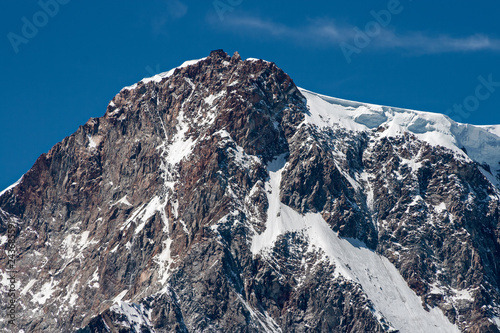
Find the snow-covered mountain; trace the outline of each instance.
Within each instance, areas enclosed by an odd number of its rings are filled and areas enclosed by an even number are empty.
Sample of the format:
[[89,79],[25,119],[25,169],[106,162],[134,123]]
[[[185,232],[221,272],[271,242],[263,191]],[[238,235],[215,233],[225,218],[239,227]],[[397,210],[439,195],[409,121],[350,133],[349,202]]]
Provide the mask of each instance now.
[[[1,246],[8,247],[8,225],[16,225],[16,324],[26,332],[393,332],[500,332],[500,299],[500,126],[476,126],[457,123],[444,115],[361,103],[321,95],[296,87],[291,78],[271,62],[255,59],[242,60],[236,52],[232,57],[220,50],[122,89],[110,103],[104,116],[92,119],[37,160],[20,181],[0,194]],[[2,308],[9,303],[6,252],[2,251]],[[7,319],[0,319],[0,327],[8,328]]]
[[304,89],[299,89],[307,99],[307,103],[311,110],[311,114],[306,117],[308,123],[321,127],[332,127],[339,126],[357,132],[367,131],[371,129],[378,129],[383,133],[377,138],[395,137],[409,133],[418,139],[431,145],[445,147],[455,152],[460,157],[470,162],[478,162],[486,171],[490,180],[498,187],[499,183],[498,172],[500,168],[500,148],[499,144],[500,130],[500,125],[480,126],[458,123],[454,121],[445,115],[441,114],[404,109],[349,101],[317,94]]

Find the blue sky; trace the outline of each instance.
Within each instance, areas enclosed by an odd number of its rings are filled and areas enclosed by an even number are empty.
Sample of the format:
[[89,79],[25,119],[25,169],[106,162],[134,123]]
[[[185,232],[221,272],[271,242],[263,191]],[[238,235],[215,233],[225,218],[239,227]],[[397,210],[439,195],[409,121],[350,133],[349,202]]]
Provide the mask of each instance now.
[[273,61],[290,75],[297,85],[316,92],[347,99],[449,114],[454,120],[475,124],[500,124],[500,27],[498,23],[499,1],[412,1],[408,0],[370,1],[307,1],[215,0],[202,1],[186,0],[110,1],[47,0],[36,1],[2,0],[0,5],[1,21],[0,68],[1,78],[0,101],[0,189],[7,187],[29,169],[39,155],[73,132],[90,118],[102,116],[109,101],[122,87],[179,65],[184,61],[207,56],[211,50],[222,48],[231,54],[237,50],[243,58],[252,57]]

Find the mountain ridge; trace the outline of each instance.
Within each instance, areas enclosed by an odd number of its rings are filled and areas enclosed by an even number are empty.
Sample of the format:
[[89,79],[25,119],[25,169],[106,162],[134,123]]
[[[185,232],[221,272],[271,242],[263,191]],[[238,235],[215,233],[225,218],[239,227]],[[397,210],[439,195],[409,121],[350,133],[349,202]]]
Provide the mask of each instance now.
[[[206,57],[122,89],[111,101],[103,117],[92,119],[40,157],[17,185],[0,195],[0,229],[4,234],[8,223],[17,225],[20,326],[29,331],[77,331],[81,332],[130,331],[156,332],[177,331],[318,331],[361,332],[428,331],[498,332],[500,229],[498,184],[494,184],[496,170],[468,157],[458,141],[449,149],[434,144],[424,130],[436,132],[435,114],[423,123],[409,111],[360,103],[356,115],[342,100],[324,97],[296,87],[291,78],[273,63],[257,60],[243,61],[237,52],[231,57],[219,49]],[[496,141],[479,141],[486,153]],[[451,131],[444,136],[450,144]],[[55,318],[42,315],[49,310]],[[6,292],[4,280],[0,292]]]
[[[450,123],[458,127],[464,127],[471,126],[475,128],[481,129],[500,138],[500,124],[477,125],[466,123],[461,123],[453,120],[444,114],[436,112],[424,111],[413,109],[370,103],[345,99],[322,94],[316,93],[305,88],[297,87],[299,90],[319,97],[330,103],[335,104],[352,107],[356,106],[357,108],[364,107],[375,109],[387,109],[402,113],[407,112],[425,115],[440,115],[451,122]],[[150,77],[146,77],[132,85],[123,87],[121,90],[134,90],[139,82],[147,83],[150,82],[160,82],[162,79],[167,78],[173,74],[175,70],[186,67],[206,59],[206,57],[198,59],[185,61],[182,64],[167,71],[161,72]],[[20,179],[0,192],[0,195],[9,190],[14,186],[19,183]],[[267,61],[263,59],[248,58],[244,61]]]

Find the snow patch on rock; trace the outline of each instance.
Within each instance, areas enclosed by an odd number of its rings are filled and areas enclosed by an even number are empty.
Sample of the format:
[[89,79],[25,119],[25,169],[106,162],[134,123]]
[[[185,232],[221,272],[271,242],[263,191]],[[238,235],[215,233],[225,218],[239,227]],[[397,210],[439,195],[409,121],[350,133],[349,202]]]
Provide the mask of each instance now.
[[[172,69],[168,71],[157,74],[151,77],[144,78],[139,82],[144,82],[142,83],[146,84],[150,82],[156,82],[156,83],[160,82],[164,79],[169,77],[173,75],[176,69],[178,69],[193,65],[207,58],[205,57],[200,59],[194,60],[186,61],[179,66]],[[136,88],[137,87],[137,83],[123,88],[121,89],[124,90],[132,90]]]
[[58,282],[51,278],[51,280],[42,285],[41,289],[38,293],[34,294],[31,301],[35,304],[35,302],[41,305],[45,304],[46,301],[51,297],[55,290],[56,285],[57,286]]
[[124,315],[126,321],[121,321],[119,325],[129,328],[131,332],[141,332],[143,331],[142,327],[148,327],[150,332],[156,332],[152,327],[150,316],[151,314],[151,310],[147,310],[142,304],[138,304],[126,302],[119,301],[110,308],[110,310],[116,313]]
[[394,327],[402,332],[459,332],[458,327],[450,323],[443,313],[438,308],[432,308],[427,312],[422,306],[422,301],[406,283],[394,265],[386,258],[381,256],[367,248],[365,244],[358,240],[352,239],[342,239],[333,231],[319,213],[309,213],[302,215],[280,201],[280,190],[281,174],[286,165],[284,154],[268,164],[269,180],[265,185],[269,203],[268,214],[265,231],[260,234],[255,233],[252,239],[251,250],[254,255],[259,254],[266,257],[280,235],[300,230],[309,240],[309,251],[322,251],[336,268],[336,277],[340,276],[359,284],[372,302],[376,311],[382,316]]
[[23,175],[20,179],[13,184],[9,186],[5,189],[0,192],[0,196],[1,196],[11,190],[18,185],[21,181],[23,177]]

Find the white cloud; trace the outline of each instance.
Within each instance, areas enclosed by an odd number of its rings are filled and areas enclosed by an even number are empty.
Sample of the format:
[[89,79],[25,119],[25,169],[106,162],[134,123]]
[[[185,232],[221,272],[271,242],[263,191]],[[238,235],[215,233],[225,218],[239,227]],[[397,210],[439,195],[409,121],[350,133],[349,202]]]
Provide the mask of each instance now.
[[234,32],[252,33],[252,32],[259,36],[266,35],[281,38],[290,38],[296,41],[309,41],[313,39],[318,42],[337,42],[345,39],[347,31],[342,31],[346,29],[341,29],[332,22],[324,21],[321,20],[311,21],[309,25],[305,26],[289,26],[271,21],[262,20],[262,19],[254,17],[240,17],[232,16],[223,22],[235,28]]
[[[322,46],[336,46],[342,42],[354,44],[356,33],[355,26],[341,25],[332,20],[312,20],[306,25],[290,26],[254,17],[242,17],[232,16],[223,22],[231,27],[231,31],[248,35],[253,33],[260,38],[264,36],[275,38],[288,39],[300,43],[314,44]],[[500,51],[500,39],[492,38],[483,34],[477,34],[461,37],[455,37],[445,34],[434,34],[419,32],[397,34],[391,30],[380,27],[380,32],[370,38],[370,47],[380,49],[402,49],[422,53],[468,52],[479,51]],[[362,26],[358,28],[363,32]]]
[[391,32],[386,31],[381,34],[379,41],[374,40],[374,45],[383,48],[399,48],[417,51],[424,53],[466,52],[487,50],[492,51],[500,51],[500,40],[491,38],[481,34],[476,34],[464,37],[454,37],[442,34],[433,36],[420,33],[414,33],[403,35],[397,35]]
[[168,1],[167,2],[167,7],[169,15],[175,18],[179,18],[183,17],[187,13],[188,7],[182,2],[178,0],[170,0]]
[[164,33],[165,27],[168,23],[181,18],[185,16],[188,10],[188,6],[182,2],[178,0],[168,0],[163,2],[164,6],[158,6],[160,8],[154,17],[151,22],[154,33]]

